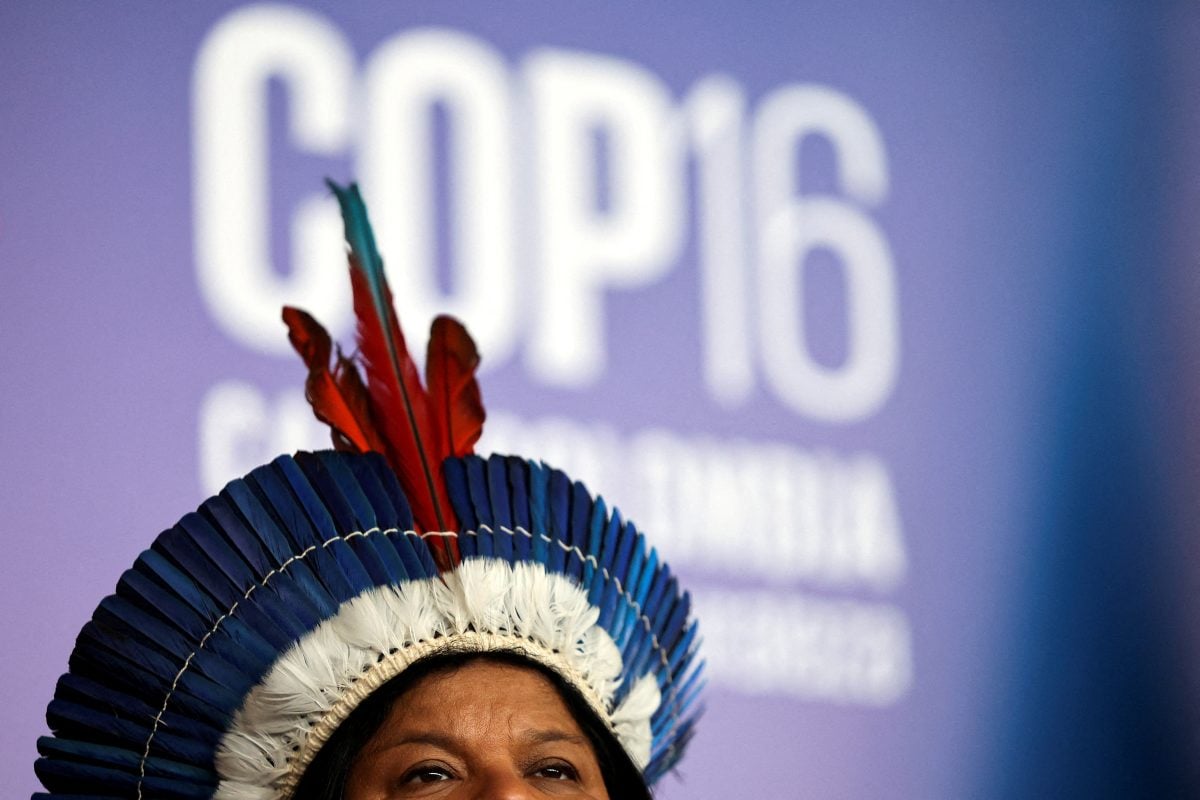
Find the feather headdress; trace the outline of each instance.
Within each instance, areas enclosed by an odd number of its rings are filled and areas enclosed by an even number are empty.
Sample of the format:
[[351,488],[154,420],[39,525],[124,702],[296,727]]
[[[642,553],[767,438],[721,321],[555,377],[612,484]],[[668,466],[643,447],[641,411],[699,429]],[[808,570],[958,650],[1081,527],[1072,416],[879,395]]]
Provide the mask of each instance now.
[[297,308],[283,310],[291,339],[309,369],[305,391],[317,415],[331,426],[335,451],[282,456],[234,482],[154,540],[84,626],[46,715],[54,735],[40,739],[37,772],[48,792],[34,798],[126,798],[286,800],[322,744],[365,696],[416,661],[444,650],[514,651],[556,672],[578,691],[652,783],[678,760],[695,723],[701,670],[689,597],[633,524],[558,470],[518,457],[472,455],[485,418],[474,373],[480,357],[462,325],[444,316],[433,322],[423,385],[406,347],[358,189],[333,186],[345,219],[358,332],[357,359],[344,354],[315,320]]

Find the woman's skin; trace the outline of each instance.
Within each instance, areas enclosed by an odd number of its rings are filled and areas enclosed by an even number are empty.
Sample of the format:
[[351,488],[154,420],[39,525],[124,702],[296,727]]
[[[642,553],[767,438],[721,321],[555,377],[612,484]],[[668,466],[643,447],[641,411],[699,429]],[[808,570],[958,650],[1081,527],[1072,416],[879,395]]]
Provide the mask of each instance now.
[[408,690],[358,756],[347,778],[345,800],[530,800],[536,798],[609,800],[593,748],[551,683],[537,671],[508,664],[477,661],[452,670],[430,674]]

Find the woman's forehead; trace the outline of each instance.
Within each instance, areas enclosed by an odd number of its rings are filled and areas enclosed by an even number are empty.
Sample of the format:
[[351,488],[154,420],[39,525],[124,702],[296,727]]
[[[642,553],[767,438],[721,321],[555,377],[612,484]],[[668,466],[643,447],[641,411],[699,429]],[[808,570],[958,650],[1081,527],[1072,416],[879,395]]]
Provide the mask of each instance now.
[[516,741],[532,743],[567,740],[587,745],[583,731],[552,682],[536,668],[477,659],[460,666],[436,671],[424,676],[397,699],[372,744],[387,746],[405,737],[422,736],[503,735]]

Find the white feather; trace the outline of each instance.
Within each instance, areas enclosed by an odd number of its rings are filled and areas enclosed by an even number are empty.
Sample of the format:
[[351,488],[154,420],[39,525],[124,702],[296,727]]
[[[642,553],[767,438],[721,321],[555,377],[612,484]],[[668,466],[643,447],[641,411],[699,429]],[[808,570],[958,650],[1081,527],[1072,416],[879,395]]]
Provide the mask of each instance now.
[[622,702],[614,711],[610,719],[619,739],[640,770],[650,761],[652,743],[651,717],[661,702],[661,695],[654,675],[647,673],[637,680]]

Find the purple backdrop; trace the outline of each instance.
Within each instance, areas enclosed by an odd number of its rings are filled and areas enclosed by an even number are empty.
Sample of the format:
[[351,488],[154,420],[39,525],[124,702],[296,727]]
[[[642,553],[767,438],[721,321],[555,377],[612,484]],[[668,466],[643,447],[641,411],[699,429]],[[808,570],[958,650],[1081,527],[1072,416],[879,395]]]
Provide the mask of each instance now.
[[[362,179],[408,319],[448,304],[480,335],[493,428],[484,444],[554,459],[625,508],[696,588],[711,669],[707,717],[678,778],[666,779],[662,798],[791,797],[1129,796],[1130,786],[1161,797],[1193,782],[1196,669],[1161,652],[1196,652],[1195,609],[1168,615],[1200,575],[1189,566],[1197,382],[1165,380],[1195,368],[1195,259],[1197,14],[1179,6],[996,4],[794,4],[481,4],[294,3],[290,5],[15,3],[0,9],[0,315],[5,333],[0,502],[5,517],[0,662],[7,722],[0,734],[0,782],[19,796],[34,790],[35,737],[77,631],[143,546],[227,479],[285,449],[322,444],[299,395],[302,373],[274,316],[285,298],[343,323],[348,312],[337,235],[321,179]],[[1161,736],[1152,749],[1133,735],[1144,728]]]

